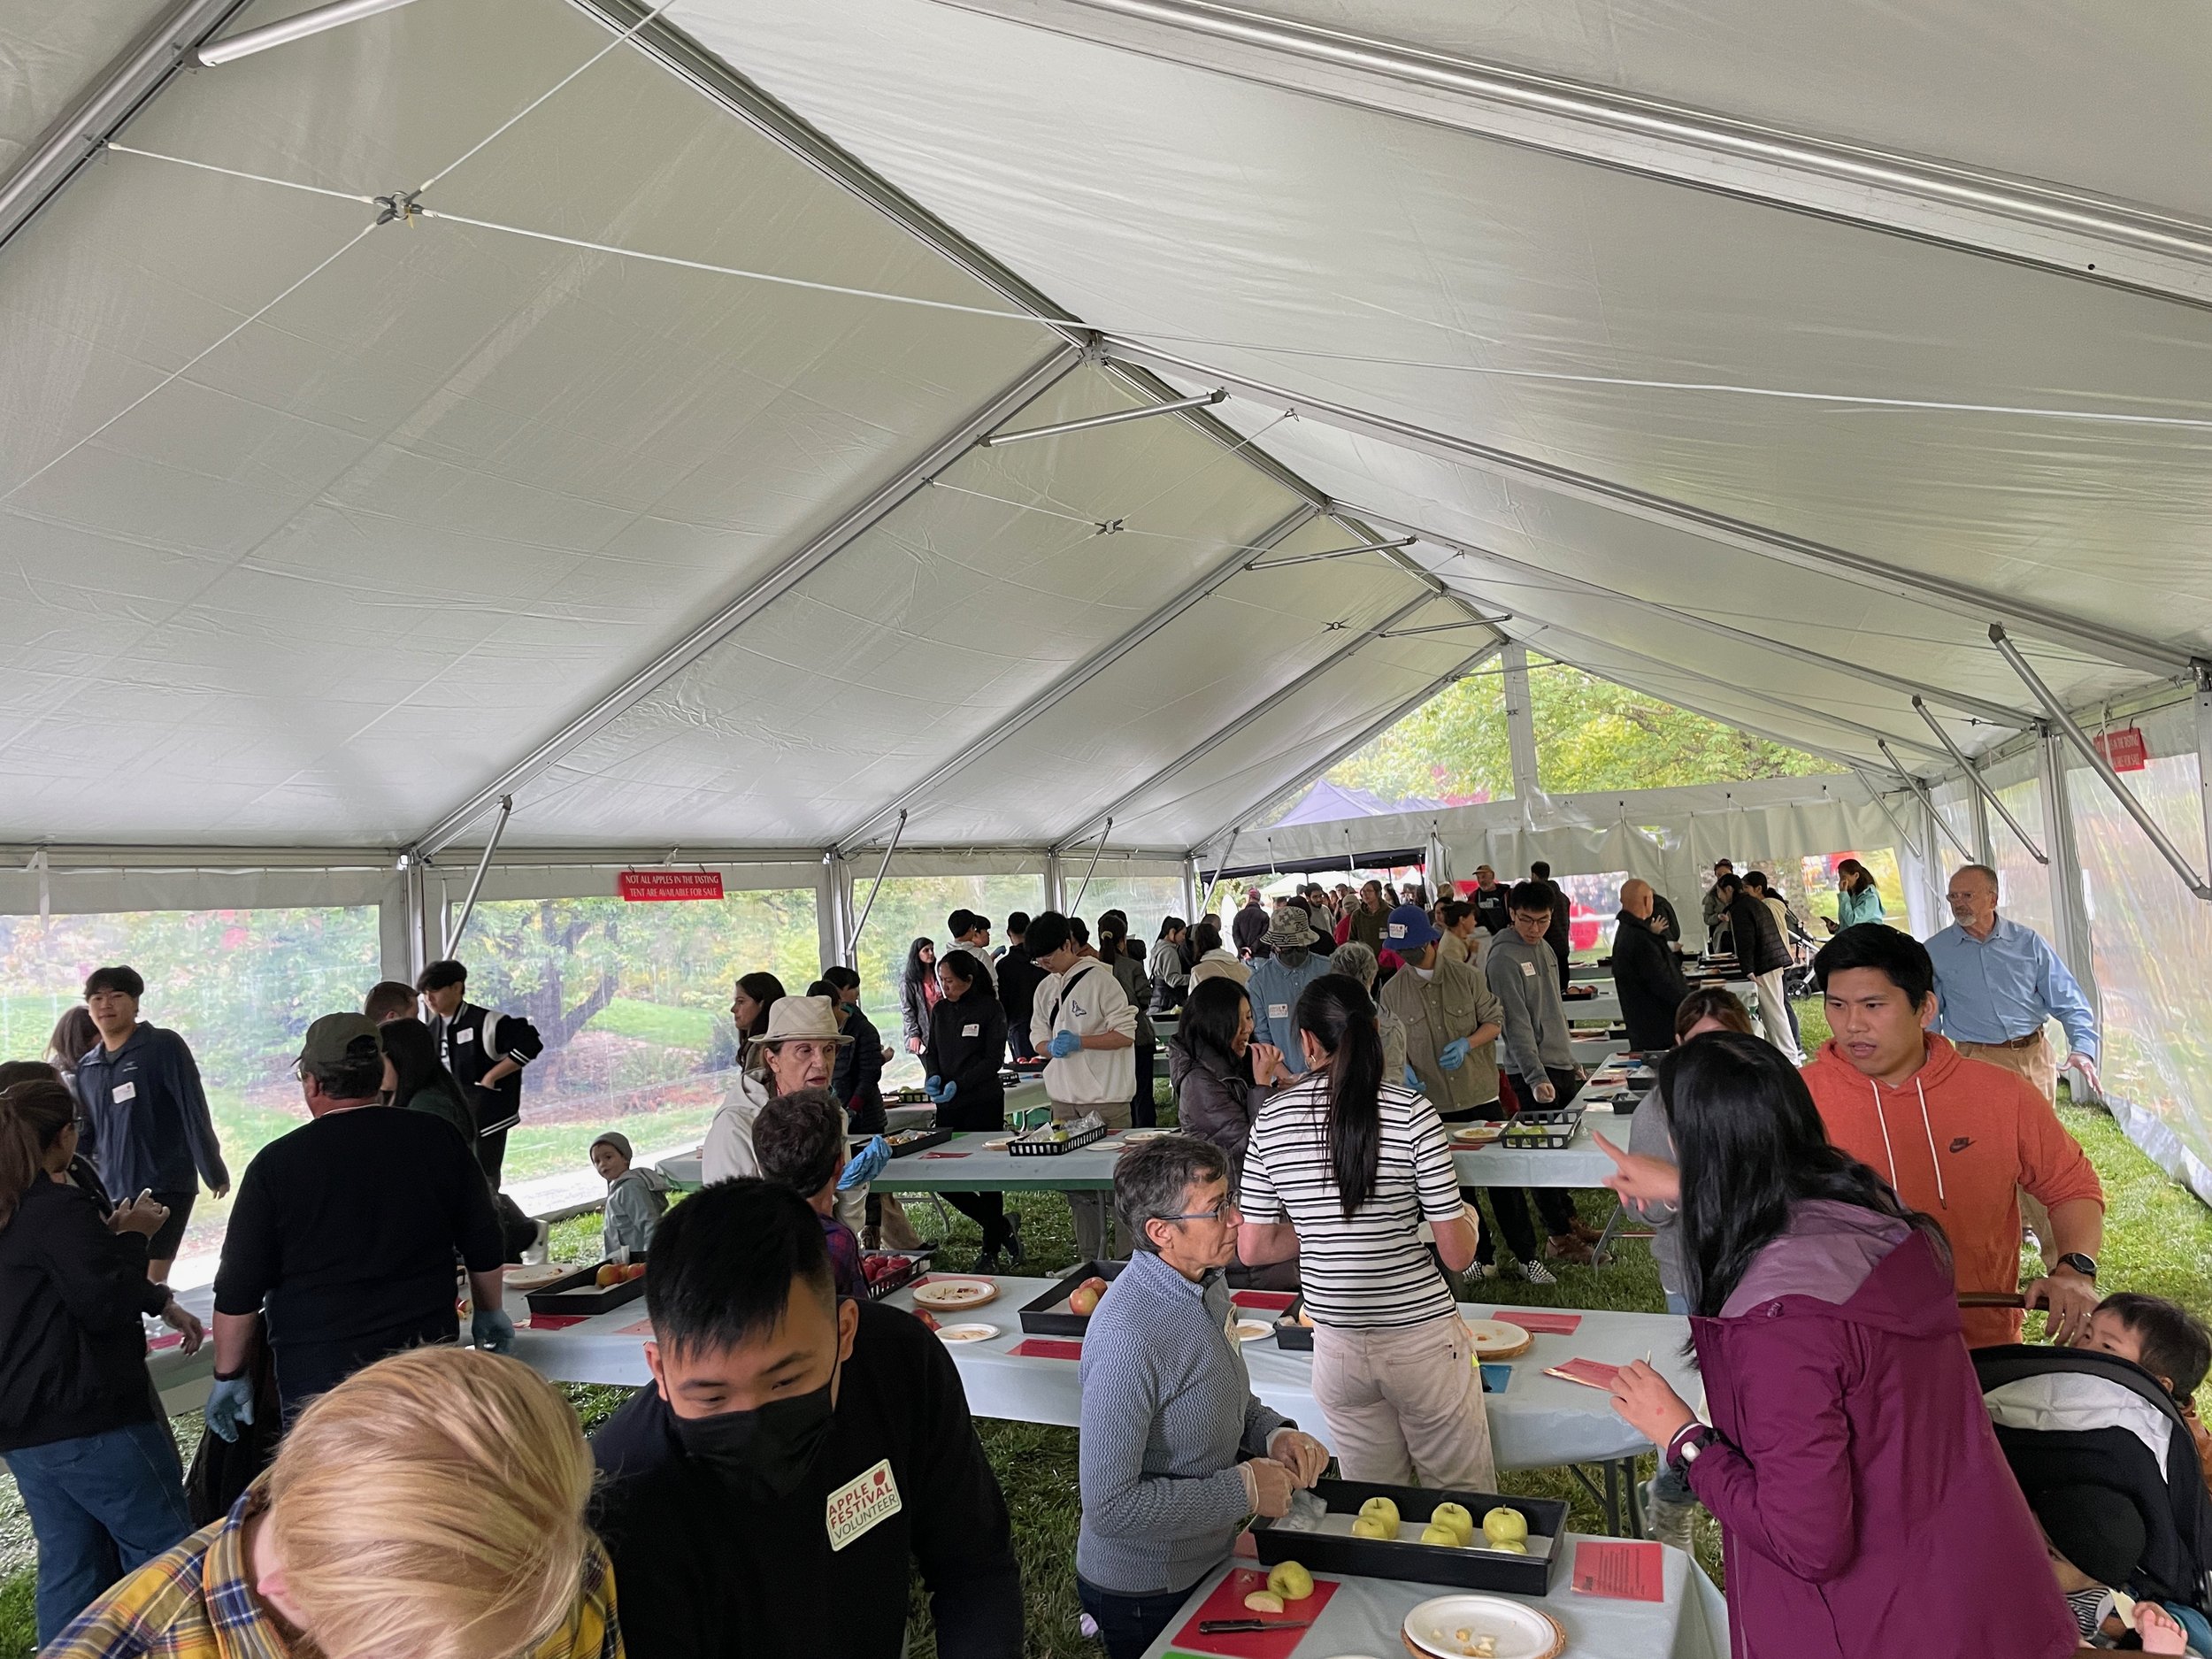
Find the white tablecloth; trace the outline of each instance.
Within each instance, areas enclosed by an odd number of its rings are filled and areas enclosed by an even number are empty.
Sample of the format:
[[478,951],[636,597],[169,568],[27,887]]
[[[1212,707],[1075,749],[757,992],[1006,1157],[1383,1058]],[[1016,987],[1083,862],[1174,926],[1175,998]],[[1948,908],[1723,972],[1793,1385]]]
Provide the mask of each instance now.
[[1613,1146],[1626,1148],[1630,1117],[1614,1114],[1609,1106],[1596,1105],[1584,1113],[1572,1144],[1562,1149],[1513,1149],[1496,1143],[1473,1150],[1455,1150],[1454,1160],[1462,1188],[1503,1187],[1595,1188],[1616,1166],[1592,1138],[1601,1133]]
[[[1727,1609],[1721,1593],[1686,1554],[1663,1545],[1665,1600],[1656,1604],[1579,1595],[1570,1588],[1572,1553],[1582,1535],[1570,1534],[1563,1540],[1568,1554],[1556,1571],[1550,1594],[1535,1603],[1557,1620],[1565,1632],[1570,1659],[1724,1659],[1728,1652]],[[1294,1659],[1326,1659],[1337,1655],[1404,1655],[1401,1632],[1406,1614],[1423,1601],[1451,1592],[1443,1586],[1371,1578],[1346,1578],[1294,1649]],[[1147,1650],[1147,1659],[1192,1650],[1173,1647],[1169,1639],[1185,1624],[1225,1574],[1240,1563],[1230,1563],[1204,1578],[1160,1640]]]
[[[1651,1450],[1650,1444],[1616,1415],[1604,1392],[1541,1375],[1545,1368],[1577,1356],[1616,1364],[1647,1356],[1686,1401],[1702,1403],[1701,1380],[1682,1352],[1688,1321],[1663,1314],[1592,1311],[1572,1336],[1538,1335],[1530,1353],[1512,1362],[1507,1389],[1485,1399],[1498,1466],[1517,1469],[1619,1460]],[[1080,1386],[1075,1362],[1010,1353],[1024,1340],[1018,1310],[1056,1281],[1009,1276],[997,1278],[1000,1296],[959,1319],[998,1325],[997,1338],[950,1347],[973,1412],[981,1417],[1063,1426],[1080,1424]],[[565,1381],[641,1386],[649,1379],[642,1355],[644,1304],[642,1301],[558,1330],[518,1329],[516,1354],[548,1377]],[[1279,1349],[1271,1335],[1244,1346],[1254,1394],[1328,1442],[1328,1429],[1312,1394],[1312,1355]],[[1512,1310],[1469,1303],[1469,1317],[1512,1318]],[[912,1307],[910,1292],[888,1298],[891,1306]]]

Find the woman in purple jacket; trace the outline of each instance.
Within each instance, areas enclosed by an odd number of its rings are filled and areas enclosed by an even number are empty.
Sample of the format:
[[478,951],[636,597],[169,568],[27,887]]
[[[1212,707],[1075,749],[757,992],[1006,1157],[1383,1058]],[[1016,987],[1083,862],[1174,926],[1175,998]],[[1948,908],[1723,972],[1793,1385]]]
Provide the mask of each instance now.
[[1648,1363],[1630,1364],[1615,1382],[1614,1407],[1677,1467],[1724,1528],[1732,1651],[1740,1659],[1857,1659],[1881,1653],[1937,1652],[1951,1659],[2060,1659],[2077,1651],[2078,1632],[2051,1571],[2039,1531],[1993,1433],[1961,1333],[1948,1248],[1935,1221],[1907,1209],[1876,1173],[1829,1144],[1807,1087],[1778,1050],[1755,1038],[1719,1032],[1693,1039],[1662,1063],[1678,1166],[1620,1154],[1616,1189],[1634,1199],[1678,1200],[1685,1288],[1711,1419],[1709,1429]]

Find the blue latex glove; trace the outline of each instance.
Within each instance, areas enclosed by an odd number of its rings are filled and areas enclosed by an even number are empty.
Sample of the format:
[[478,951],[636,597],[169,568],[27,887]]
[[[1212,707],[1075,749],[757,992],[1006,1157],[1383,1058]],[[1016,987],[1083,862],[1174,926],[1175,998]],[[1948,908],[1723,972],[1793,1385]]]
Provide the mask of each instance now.
[[472,1318],[472,1339],[474,1346],[491,1352],[503,1354],[511,1352],[515,1343],[515,1327],[510,1316],[504,1310],[479,1309],[473,1312]]
[[1077,1033],[1063,1030],[1055,1033],[1048,1046],[1048,1050],[1053,1058],[1064,1058],[1079,1051],[1082,1047],[1082,1040]]
[[942,1079],[933,1074],[926,1078],[923,1087],[923,1090],[926,1097],[933,1103],[941,1104],[944,1097],[940,1092],[943,1087]]
[[1456,1071],[1465,1063],[1469,1051],[1469,1043],[1464,1037],[1453,1040],[1443,1047],[1439,1055],[1439,1064],[1447,1071]]
[[871,1182],[891,1159],[891,1150],[886,1139],[879,1135],[872,1138],[859,1152],[852,1156],[837,1182],[837,1190],[843,1191]]
[[957,1082],[948,1081],[942,1085],[941,1090],[935,1098],[937,1103],[941,1105],[949,1103],[957,1094]]
[[1409,1062],[1403,1068],[1403,1079],[1406,1087],[1419,1093],[1423,1086],[1412,1065]]
[[213,1382],[204,1412],[206,1429],[226,1442],[236,1442],[240,1424],[252,1425],[255,1412],[252,1380],[248,1375]]

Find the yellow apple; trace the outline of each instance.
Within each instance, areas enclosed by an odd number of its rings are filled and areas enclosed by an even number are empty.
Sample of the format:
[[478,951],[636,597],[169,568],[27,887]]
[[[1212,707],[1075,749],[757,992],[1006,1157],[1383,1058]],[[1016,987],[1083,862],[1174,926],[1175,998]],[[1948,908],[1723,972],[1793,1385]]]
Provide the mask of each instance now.
[[1353,1537],[1374,1540],[1389,1540],[1394,1538],[1395,1528],[1380,1517],[1363,1514],[1354,1520],[1349,1530]]
[[1418,1540],[1425,1545],[1457,1548],[1462,1547],[1465,1541],[1455,1527],[1447,1524],[1432,1523],[1425,1526]]
[[1359,1513],[1362,1517],[1373,1517],[1385,1527],[1383,1536],[1394,1539],[1397,1537],[1401,1524],[1400,1513],[1394,1502],[1386,1497],[1378,1496],[1367,1500],[1361,1507]]
[[1268,1588],[1286,1602],[1305,1600],[1313,1594],[1315,1586],[1311,1572],[1297,1561],[1286,1561],[1275,1566],[1269,1574]]
[[1524,1555],[1529,1553],[1526,1544],[1521,1540],[1495,1540],[1490,1543],[1488,1547],[1498,1553],[1507,1553]]
[[1286,1606],[1282,1597],[1269,1591],[1256,1591],[1244,1597],[1244,1606],[1250,1611],[1265,1614],[1281,1614]]
[[1447,1502],[1436,1506],[1430,1518],[1431,1525],[1448,1526],[1458,1532],[1462,1546],[1471,1543],[1476,1529],[1476,1524],[1471,1512],[1463,1505]]
[[1525,1519],[1517,1510],[1502,1506],[1492,1509],[1483,1518],[1482,1530],[1494,1547],[1525,1540],[1528,1535],[1528,1526]]

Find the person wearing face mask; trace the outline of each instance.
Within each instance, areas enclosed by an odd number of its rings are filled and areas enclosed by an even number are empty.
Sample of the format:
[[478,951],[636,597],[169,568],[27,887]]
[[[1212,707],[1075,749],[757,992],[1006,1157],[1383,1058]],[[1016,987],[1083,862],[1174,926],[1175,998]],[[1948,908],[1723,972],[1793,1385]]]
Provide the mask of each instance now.
[[652,1333],[644,1349],[653,1380],[595,1433],[591,1447],[603,1479],[597,1522],[613,1560],[629,1659],[898,1659],[904,1644],[910,1575],[917,1567],[928,1594],[940,1652],[969,1659],[1018,1659],[1024,1647],[1021,1587],[1004,1499],[976,1436],[957,1371],[937,1337],[903,1310],[836,1298],[818,1218],[796,1194],[753,1179],[712,1186],[672,1209],[657,1233],[646,1300]]

